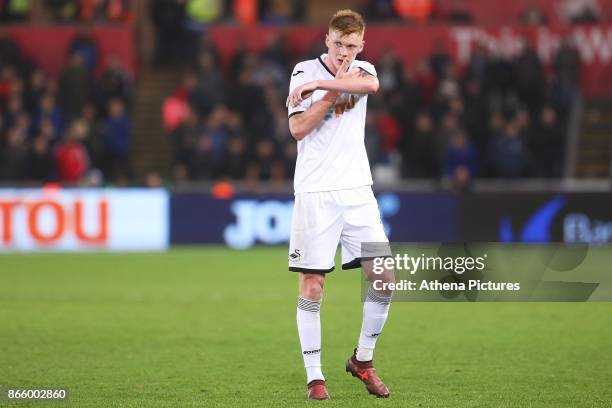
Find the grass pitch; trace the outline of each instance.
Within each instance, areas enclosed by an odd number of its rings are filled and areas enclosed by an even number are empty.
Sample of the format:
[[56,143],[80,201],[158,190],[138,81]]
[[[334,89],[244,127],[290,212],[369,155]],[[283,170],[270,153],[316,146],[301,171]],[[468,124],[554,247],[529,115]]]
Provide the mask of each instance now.
[[[305,380],[295,322],[297,276],[286,271],[286,248],[261,248],[237,252],[218,247],[174,249],[162,254],[17,254],[0,256],[0,388],[69,387],[70,406],[97,407],[294,406],[313,406],[305,400]],[[612,407],[612,303],[395,303],[375,354],[376,367],[393,394],[388,400],[377,400],[367,394],[362,384],[344,372],[344,363],[357,342],[361,320],[358,271],[334,271],[327,280],[322,310],[324,371],[333,400],[316,404],[329,406],[452,407]],[[9,406],[41,406],[40,402],[0,403]]]

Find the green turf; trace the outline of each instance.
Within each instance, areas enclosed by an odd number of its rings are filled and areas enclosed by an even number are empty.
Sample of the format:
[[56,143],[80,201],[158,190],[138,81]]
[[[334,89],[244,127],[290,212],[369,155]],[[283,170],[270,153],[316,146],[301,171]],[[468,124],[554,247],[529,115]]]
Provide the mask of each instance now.
[[[305,406],[305,381],[295,323],[296,275],[286,271],[286,248],[262,248],[241,252],[212,247],[175,249],[165,254],[49,254],[0,256],[0,387],[70,387],[70,406],[86,407],[203,406]],[[358,275],[353,271],[335,271],[328,279],[322,308],[324,369],[333,401],[319,403],[328,406],[469,407],[612,407],[612,303],[395,303],[376,353],[377,369],[393,393],[389,400],[376,400],[367,395],[361,384],[344,372],[344,363],[357,341],[361,315]],[[11,406],[41,406],[41,403],[4,403]]]

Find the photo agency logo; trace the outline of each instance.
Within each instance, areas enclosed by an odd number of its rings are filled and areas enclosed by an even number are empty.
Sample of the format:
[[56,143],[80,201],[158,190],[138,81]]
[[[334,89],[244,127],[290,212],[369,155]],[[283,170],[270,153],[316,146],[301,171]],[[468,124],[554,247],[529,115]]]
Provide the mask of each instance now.
[[364,259],[371,259],[371,263],[361,263],[365,266],[362,283],[362,295],[364,300],[370,287],[377,291],[394,291],[394,300],[407,301],[563,301],[612,300],[612,287],[600,284],[612,281],[605,266],[612,258],[612,249],[602,246],[593,248],[583,245],[543,244],[536,245],[491,243],[487,244],[460,244],[368,243],[361,246]]

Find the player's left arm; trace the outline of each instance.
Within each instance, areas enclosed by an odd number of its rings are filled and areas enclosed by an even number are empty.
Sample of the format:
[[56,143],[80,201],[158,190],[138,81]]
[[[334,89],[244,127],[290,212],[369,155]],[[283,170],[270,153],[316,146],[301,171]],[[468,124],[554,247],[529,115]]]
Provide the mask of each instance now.
[[[344,63],[334,80],[317,80],[308,82],[294,89],[287,98],[287,105],[295,107],[312,94],[316,89],[336,92],[340,92],[356,94],[367,94],[376,93],[379,87],[379,83],[376,75],[361,67],[356,67],[347,72]],[[369,66],[372,72],[376,72],[373,66]]]
[[317,89],[329,91],[341,92],[353,94],[372,94],[377,92],[379,88],[379,82],[376,77],[359,66],[353,70],[357,70],[354,75],[350,75],[340,78],[336,78],[332,80],[317,80]]

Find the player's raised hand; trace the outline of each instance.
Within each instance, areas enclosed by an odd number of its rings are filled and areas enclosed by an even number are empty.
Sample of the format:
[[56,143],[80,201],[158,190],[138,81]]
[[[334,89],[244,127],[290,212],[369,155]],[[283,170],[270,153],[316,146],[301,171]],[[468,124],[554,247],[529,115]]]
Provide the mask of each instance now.
[[343,62],[342,60],[342,66],[341,64],[339,69],[338,67],[338,72],[336,72],[336,79],[338,79],[345,78],[348,73],[348,68],[351,64],[350,58],[345,58]]

